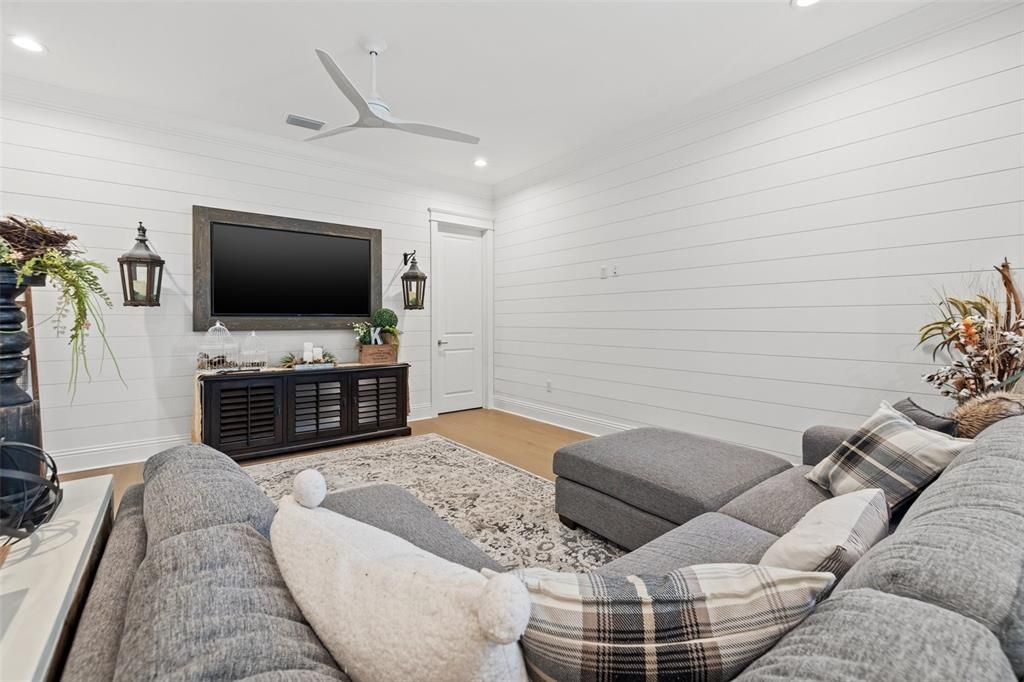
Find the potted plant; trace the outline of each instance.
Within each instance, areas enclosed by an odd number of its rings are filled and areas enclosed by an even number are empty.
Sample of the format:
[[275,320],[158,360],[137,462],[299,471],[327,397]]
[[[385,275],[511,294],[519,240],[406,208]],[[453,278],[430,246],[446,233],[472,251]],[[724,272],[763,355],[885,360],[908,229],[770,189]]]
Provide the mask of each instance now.
[[352,324],[359,347],[359,362],[365,364],[388,364],[397,362],[400,332],[398,328],[398,317],[394,311],[386,308],[382,308],[373,314],[369,322],[361,322]]
[[24,343],[19,350],[21,336],[13,343],[3,339],[4,354],[14,351],[20,355],[28,347],[27,336],[20,329],[23,316],[15,317],[9,312],[14,305],[14,300],[28,286],[42,286],[47,280],[59,291],[58,306],[52,318],[59,332],[67,333],[71,352],[71,370],[68,387],[74,390],[80,368],[89,372],[86,345],[87,332],[92,328],[99,334],[106,352],[110,352],[102,316],[102,308],[113,306],[98,277],[109,270],[102,263],[82,258],[81,251],[74,247],[75,235],[53,229],[34,219],[10,215],[0,220],[0,281],[2,285],[3,333],[24,334]]
[[942,352],[951,360],[948,364],[925,376],[924,380],[942,393],[962,404],[980,396],[997,392],[1011,391],[1024,385],[1024,313],[1020,291],[1015,284],[1009,262],[1005,261],[995,268],[1000,276],[1004,299],[1000,302],[998,293],[981,293],[966,299],[944,296],[938,305],[942,318],[921,327],[920,345],[932,340],[939,340],[933,351],[933,360]]

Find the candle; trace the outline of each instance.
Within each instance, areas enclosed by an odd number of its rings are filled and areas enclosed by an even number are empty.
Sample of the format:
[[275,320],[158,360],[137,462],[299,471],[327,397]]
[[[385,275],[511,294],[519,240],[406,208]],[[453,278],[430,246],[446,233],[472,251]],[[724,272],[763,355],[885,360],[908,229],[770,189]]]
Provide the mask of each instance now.
[[312,342],[305,342],[303,349],[303,361],[308,363],[313,361],[313,346]]
[[323,347],[313,347],[312,352],[313,362],[321,362],[324,360],[323,351]]

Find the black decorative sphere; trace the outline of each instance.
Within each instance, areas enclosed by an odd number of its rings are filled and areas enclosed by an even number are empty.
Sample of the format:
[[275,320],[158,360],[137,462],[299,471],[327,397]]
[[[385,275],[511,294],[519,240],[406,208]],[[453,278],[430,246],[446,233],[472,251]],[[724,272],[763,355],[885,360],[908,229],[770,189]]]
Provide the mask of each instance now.
[[0,437],[0,535],[3,545],[9,545],[27,537],[52,518],[62,499],[62,491],[53,458],[37,446],[26,443],[10,441]]

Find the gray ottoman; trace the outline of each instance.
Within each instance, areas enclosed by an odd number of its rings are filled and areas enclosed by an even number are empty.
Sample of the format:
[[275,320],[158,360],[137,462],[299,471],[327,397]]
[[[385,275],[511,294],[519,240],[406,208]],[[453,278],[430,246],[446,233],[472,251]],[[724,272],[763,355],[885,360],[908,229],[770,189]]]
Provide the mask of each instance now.
[[556,511],[567,525],[580,525],[627,549],[632,550],[704,513],[716,511],[737,496],[761,482],[792,467],[786,460],[757,450],[687,433],[658,428],[641,428],[570,444],[554,454],[554,471],[556,475]]

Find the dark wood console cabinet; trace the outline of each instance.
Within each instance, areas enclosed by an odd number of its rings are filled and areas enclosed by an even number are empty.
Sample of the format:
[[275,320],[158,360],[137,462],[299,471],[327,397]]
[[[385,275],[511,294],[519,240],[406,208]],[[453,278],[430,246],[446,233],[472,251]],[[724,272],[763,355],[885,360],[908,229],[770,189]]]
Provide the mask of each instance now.
[[408,364],[340,366],[332,369],[306,371],[286,370],[244,374],[208,374],[200,376],[202,415],[202,441],[236,459],[278,454],[379,437],[409,435],[411,431],[407,424],[408,386]]

